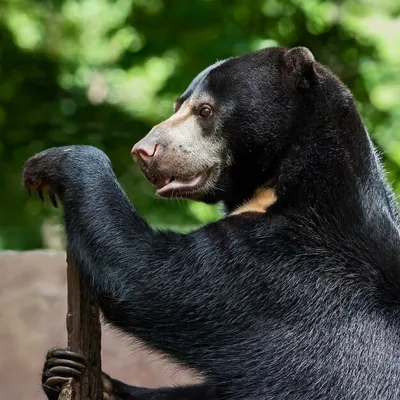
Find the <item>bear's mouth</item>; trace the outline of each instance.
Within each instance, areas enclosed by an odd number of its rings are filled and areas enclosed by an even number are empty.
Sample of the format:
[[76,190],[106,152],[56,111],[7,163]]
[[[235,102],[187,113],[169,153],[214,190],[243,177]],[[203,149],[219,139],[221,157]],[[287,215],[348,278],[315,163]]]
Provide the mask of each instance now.
[[189,178],[184,177],[180,177],[176,175],[171,175],[170,177],[157,179],[158,180],[152,182],[156,188],[156,192],[158,196],[166,198],[177,197],[188,197],[200,191],[204,186],[210,177],[210,172],[203,172]]

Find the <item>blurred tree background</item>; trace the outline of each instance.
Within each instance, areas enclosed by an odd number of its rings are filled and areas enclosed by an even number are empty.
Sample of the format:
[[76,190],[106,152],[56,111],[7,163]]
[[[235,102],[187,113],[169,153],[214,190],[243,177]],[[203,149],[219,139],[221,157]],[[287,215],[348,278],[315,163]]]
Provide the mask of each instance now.
[[155,226],[185,230],[217,218],[219,209],[195,203],[167,202],[155,198],[154,189],[147,184],[130,158],[130,147],[157,123],[172,112],[172,102],[185,88],[196,74],[216,60],[269,46],[308,46],[317,59],[338,74],[354,94],[366,125],[374,140],[383,152],[390,180],[400,192],[400,2],[396,0],[185,0],[0,0],[0,191],[0,249],[29,249],[43,246],[42,227],[44,221],[59,217],[60,213],[29,199],[21,187],[20,179],[23,162],[34,153],[51,146],[82,143],[95,145],[105,150],[110,157],[120,181],[138,209]]

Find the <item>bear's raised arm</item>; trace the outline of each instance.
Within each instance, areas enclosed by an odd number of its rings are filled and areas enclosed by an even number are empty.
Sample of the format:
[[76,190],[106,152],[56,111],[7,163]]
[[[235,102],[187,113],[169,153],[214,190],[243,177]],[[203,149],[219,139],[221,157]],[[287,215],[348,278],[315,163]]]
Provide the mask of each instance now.
[[[177,347],[184,357],[188,343],[184,344],[186,331],[190,332],[190,343],[199,349],[210,340],[206,335],[215,335],[214,329],[206,331],[213,318],[220,318],[220,312],[213,312],[230,301],[221,296],[221,287],[228,278],[228,270],[222,266],[233,263],[234,250],[229,250],[230,240],[236,240],[232,247],[239,245],[240,235],[230,238],[231,231],[227,229],[228,221],[222,221],[187,235],[170,232],[155,232],[136,211],[122,190],[115,176],[108,158],[102,151],[90,146],[73,146],[49,149],[31,158],[26,164],[24,174],[25,185],[29,188],[39,190],[44,189],[55,194],[61,199],[65,212],[65,224],[68,243],[85,278],[89,283],[107,318],[125,331],[141,335],[146,335],[156,330],[162,330],[163,334],[153,338],[155,347]],[[225,251],[221,252],[221,245],[225,245]],[[191,354],[194,363],[197,355]]]
[[[230,380],[229,375],[235,372],[235,365],[223,366],[225,357],[235,358],[243,351],[247,351],[245,338],[236,342],[237,349],[231,349],[231,336],[244,335],[243,324],[252,318],[252,303],[244,303],[249,285],[243,279],[251,277],[251,271],[246,271],[234,266],[242,264],[238,257],[246,257],[246,244],[241,242],[241,236],[246,237],[246,232],[239,233],[240,226],[236,227],[237,234],[232,236],[228,221],[222,221],[188,235],[154,231],[136,211],[127,198],[117,181],[108,158],[102,151],[90,146],[73,146],[49,149],[27,160],[24,171],[24,182],[27,188],[41,193],[46,190],[60,198],[65,210],[65,223],[68,243],[82,274],[88,283],[106,318],[119,328],[142,339],[146,344],[167,354],[185,365],[196,369],[210,380]],[[235,285],[229,284],[231,274],[237,274]]]

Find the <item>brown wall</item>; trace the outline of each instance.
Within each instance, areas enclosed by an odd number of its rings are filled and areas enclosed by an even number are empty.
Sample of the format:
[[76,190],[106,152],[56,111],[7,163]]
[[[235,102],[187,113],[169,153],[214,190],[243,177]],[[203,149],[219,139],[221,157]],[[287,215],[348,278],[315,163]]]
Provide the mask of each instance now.
[[[58,346],[62,347],[66,345],[65,317],[66,309],[66,274],[65,253],[58,251],[35,251],[33,252],[5,252],[0,254],[0,399],[15,400],[29,400],[44,399],[40,386],[41,369],[46,351],[50,348]],[[155,355],[151,356],[131,343],[132,341],[125,336],[103,328],[103,370],[112,376],[129,383],[141,386],[155,387],[195,381],[188,372],[161,361]]]

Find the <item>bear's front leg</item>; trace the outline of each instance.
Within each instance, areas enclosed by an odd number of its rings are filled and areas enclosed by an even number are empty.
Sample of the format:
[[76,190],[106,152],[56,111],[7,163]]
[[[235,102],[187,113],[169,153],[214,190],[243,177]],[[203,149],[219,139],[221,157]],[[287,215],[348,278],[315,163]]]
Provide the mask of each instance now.
[[[52,199],[57,195],[63,205],[68,246],[82,277],[88,285],[92,295],[99,305],[106,319],[121,330],[138,338],[148,346],[170,356],[182,364],[198,371],[200,376],[211,382],[230,382],[231,369],[224,369],[222,378],[220,365],[230,365],[238,356],[236,349],[232,354],[230,345],[231,337],[237,335],[243,338],[242,327],[236,324],[236,308],[227,308],[225,302],[221,297],[230,278],[230,271],[222,267],[235,258],[226,249],[231,240],[240,241],[240,237],[230,238],[226,228],[230,221],[222,221],[186,235],[172,232],[158,232],[152,229],[131,204],[119,184],[107,156],[102,151],[90,146],[71,146],[49,149],[30,158],[25,164],[23,180],[28,190],[37,190],[42,199],[44,190],[48,190]],[[156,394],[140,388],[140,395],[159,399],[196,399],[196,393],[206,398],[214,398],[214,385],[181,388],[171,393],[171,389],[164,389]],[[113,385],[120,398],[130,399],[138,393],[114,381]],[[238,305],[242,303],[242,282],[235,282],[230,288],[231,296]],[[238,320],[247,319],[247,310]]]

